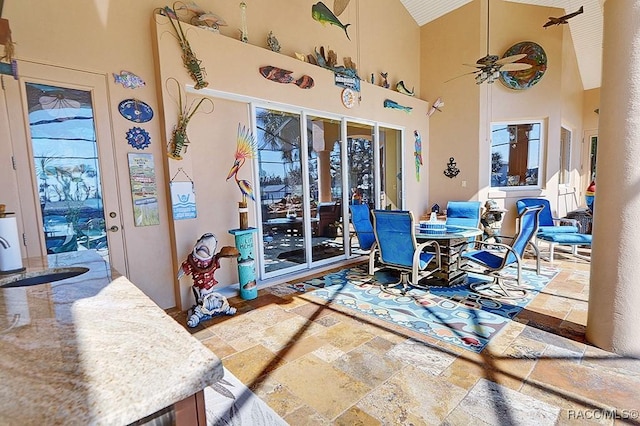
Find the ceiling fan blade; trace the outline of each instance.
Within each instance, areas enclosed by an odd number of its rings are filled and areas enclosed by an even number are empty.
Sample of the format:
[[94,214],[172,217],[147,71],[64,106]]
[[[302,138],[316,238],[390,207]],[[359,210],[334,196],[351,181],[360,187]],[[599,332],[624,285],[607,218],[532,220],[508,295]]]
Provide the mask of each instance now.
[[337,16],[339,16],[345,10],[348,5],[350,1],[351,0],[334,0],[334,6],[333,13]]
[[502,65],[515,62],[526,57],[528,55],[526,54],[516,54],[518,55],[513,55],[506,57],[500,59],[495,62],[498,65]]
[[485,65],[477,64],[471,64],[463,63],[465,64],[461,64],[463,65],[472,67],[477,68],[481,68],[485,67]]
[[461,77],[472,74],[476,74],[480,72],[480,70],[476,71],[474,71],[467,73],[462,74],[447,80],[442,83],[446,83]]
[[500,71],[508,71],[506,72],[517,71],[526,70],[532,68],[532,64],[520,63],[511,63],[503,65],[500,69]]

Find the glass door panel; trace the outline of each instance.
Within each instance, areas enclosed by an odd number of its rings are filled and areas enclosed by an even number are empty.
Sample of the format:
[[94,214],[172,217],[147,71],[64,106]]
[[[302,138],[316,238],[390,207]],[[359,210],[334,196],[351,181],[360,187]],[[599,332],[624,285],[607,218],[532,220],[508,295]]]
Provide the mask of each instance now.
[[379,127],[380,175],[380,208],[395,210],[403,208],[402,189],[402,130]]
[[25,83],[32,151],[46,247],[48,254],[85,250],[96,250],[103,258],[108,259],[108,243],[102,199],[97,144],[94,122],[91,92],[35,83]]
[[[375,162],[374,149],[373,126],[358,123],[348,122],[346,128],[346,168],[347,178],[346,186],[348,189],[348,204],[366,204],[371,209],[376,208]],[[347,236],[349,235],[348,242],[350,246],[350,252],[354,255],[360,255],[358,240],[355,236],[355,229],[349,220]]]
[[258,151],[258,159],[261,215],[262,219],[262,247],[264,272],[268,274],[274,272],[292,268],[297,269],[302,265],[306,268],[307,259],[305,247],[304,193],[302,175],[300,115],[262,108],[256,108],[256,119]]
[[374,151],[373,130],[372,126],[364,124],[349,122],[347,125],[347,143],[346,147],[348,162],[348,181],[350,204],[367,204],[371,208],[375,208],[375,174]]
[[17,182],[20,193],[20,208],[27,257],[42,256],[53,253],[66,253],[76,257],[80,253],[103,258],[124,275],[128,274],[120,207],[114,152],[110,123],[109,103],[105,77],[101,75],[24,61],[21,65],[21,73],[19,81],[4,79],[8,115],[13,125],[10,129],[15,154]]
[[311,228],[312,229],[311,256],[313,262],[344,256],[345,251],[343,234],[342,183],[342,166],[341,121],[313,116],[307,116],[307,139],[309,182],[309,200]]

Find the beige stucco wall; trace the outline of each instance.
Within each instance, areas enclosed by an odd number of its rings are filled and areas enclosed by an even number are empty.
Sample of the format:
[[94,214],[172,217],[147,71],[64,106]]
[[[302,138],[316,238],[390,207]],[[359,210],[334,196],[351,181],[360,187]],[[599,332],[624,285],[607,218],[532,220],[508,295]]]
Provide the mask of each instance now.
[[[132,124],[118,116],[117,105],[124,98],[135,97],[149,104],[156,113],[156,118],[142,126],[151,135],[152,145],[144,151],[154,155],[160,206],[168,206],[168,181],[177,169],[167,167],[164,158],[164,134],[175,122],[169,120],[163,125],[163,107],[167,106],[167,116],[175,120],[175,106],[159,101],[158,93],[165,89],[166,76],[186,80],[176,40],[167,31],[161,37],[171,64],[163,78],[157,79],[154,55],[153,10],[168,4],[161,1],[100,0],[83,2],[68,0],[49,2],[28,0],[4,2],[3,17],[10,21],[17,59],[44,63],[101,74],[107,78],[115,151],[129,266],[128,277],[162,307],[176,306],[179,297],[191,299],[173,287],[176,266],[202,231],[213,231],[228,244],[227,229],[237,226],[237,189],[232,182],[224,182],[235,144],[235,136],[240,116],[249,125],[246,107],[216,100],[216,110],[212,115],[195,117],[189,130],[193,152],[200,154],[189,170],[197,185],[199,217],[197,221],[181,221],[176,227],[177,235],[182,235],[173,247],[174,230],[168,209],[160,208],[160,226],[134,227],[127,158],[130,148],[123,138]],[[427,136],[426,103],[363,83],[363,102],[348,112],[339,103],[339,89],[334,86],[330,73],[292,59],[294,52],[308,53],[321,46],[335,50],[340,64],[344,56],[351,56],[363,78],[374,72],[378,83],[380,71],[388,72],[391,85],[402,79],[420,95],[420,29],[399,1],[373,0],[352,2],[340,17],[341,22],[352,24],[348,30],[351,42],[337,26],[323,26],[311,18],[312,0],[274,0],[266,1],[246,0],[249,45],[236,42],[241,24],[239,1],[200,0],[199,4],[224,18],[228,24],[217,36],[199,29],[188,32],[195,50],[203,61],[211,87],[226,91],[255,95],[285,103],[385,122],[390,125],[406,126],[410,136],[415,128]],[[256,67],[272,62],[315,76],[316,90],[304,91],[293,86],[284,88],[259,76]],[[12,201],[17,199],[15,178],[6,164],[12,151],[4,124],[0,130],[1,177],[3,184],[2,197]],[[407,182],[408,207],[420,211],[426,202],[428,180]],[[111,72],[132,71],[146,80],[146,86],[133,91],[113,82]],[[234,262],[224,262],[217,278],[223,286],[237,281]],[[379,107],[386,96],[414,108],[412,115]],[[266,50],[266,36],[272,30],[283,48],[279,55]],[[216,50],[206,51],[211,36],[222,39]],[[406,147],[405,155],[412,161],[412,149]],[[6,123],[6,114],[1,113],[0,125]],[[208,188],[221,191],[206,195]],[[259,86],[265,88],[258,93],[254,89]]]
[[[423,142],[423,150],[429,154],[424,173],[428,173],[430,178],[429,194],[430,204],[437,203],[444,208],[448,200],[467,200],[476,199],[479,186],[478,175],[479,137],[481,105],[480,94],[480,87],[476,85],[471,75],[462,75],[475,69],[461,64],[471,63],[486,54],[486,38],[483,34],[480,1],[474,1],[426,25],[421,28],[421,56],[422,86],[428,100],[433,103],[439,96],[446,103],[441,112],[435,112],[429,119],[430,130],[428,143]],[[456,178],[450,179],[443,174],[450,157],[454,157],[460,172]],[[466,181],[466,187],[461,186]]]

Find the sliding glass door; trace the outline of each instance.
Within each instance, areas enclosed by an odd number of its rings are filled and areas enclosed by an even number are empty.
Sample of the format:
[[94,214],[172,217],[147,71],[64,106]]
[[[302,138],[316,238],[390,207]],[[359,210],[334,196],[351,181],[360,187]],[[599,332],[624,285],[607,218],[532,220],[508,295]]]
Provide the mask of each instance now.
[[398,208],[402,207],[401,190],[401,130],[380,128],[373,123],[363,123],[298,111],[288,111],[259,106],[254,108],[258,153],[260,224],[259,234],[260,274],[262,280],[336,261],[351,255],[362,255],[349,220],[349,204],[365,204],[372,208]]
[[262,232],[263,270],[267,273],[291,268],[297,269],[306,263],[305,236],[306,232],[305,221],[305,192],[303,188],[302,170],[301,121],[300,115],[276,110],[256,108],[256,123],[257,133],[261,216]]
[[340,120],[308,115],[306,121],[308,162],[310,219],[312,226],[311,251],[311,262],[325,262],[337,258],[343,258],[345,251],[343,225],[343,195],[341,125]]

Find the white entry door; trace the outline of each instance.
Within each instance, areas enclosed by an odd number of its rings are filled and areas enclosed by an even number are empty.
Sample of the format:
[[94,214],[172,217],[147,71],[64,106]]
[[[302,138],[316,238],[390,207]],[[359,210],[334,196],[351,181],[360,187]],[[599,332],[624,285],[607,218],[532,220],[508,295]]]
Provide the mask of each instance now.
[[120,272],[126,275],[127,269],[115,162],[105,75],[97,74],[20,61],[18,66],[19,80],[4,77],[6,111],[10,125],[10,134],[20,196],[20,207],[27,257],[91,249],[101,256]]

